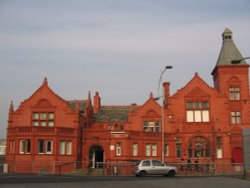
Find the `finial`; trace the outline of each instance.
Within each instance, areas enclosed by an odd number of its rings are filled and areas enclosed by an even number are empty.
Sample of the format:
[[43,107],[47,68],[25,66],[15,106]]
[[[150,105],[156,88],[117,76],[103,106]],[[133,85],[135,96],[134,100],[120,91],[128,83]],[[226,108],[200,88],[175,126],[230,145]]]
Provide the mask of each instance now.
[[91,100],[91,92],[89,90],[88,95],[88,106],[91,106],[92,101]]
[[92,92],[88,91],[88,101],[91,101],[91,93]]
[[45,77],[43,83],[43,84],[48,85],[47,77]]
[[14,112],[14,108],[13,101],[11,101],[9,109],[9,113],[10,113]]
[[150,96],[148,97],[153,98],[153,94],[154,93],[150,92]]

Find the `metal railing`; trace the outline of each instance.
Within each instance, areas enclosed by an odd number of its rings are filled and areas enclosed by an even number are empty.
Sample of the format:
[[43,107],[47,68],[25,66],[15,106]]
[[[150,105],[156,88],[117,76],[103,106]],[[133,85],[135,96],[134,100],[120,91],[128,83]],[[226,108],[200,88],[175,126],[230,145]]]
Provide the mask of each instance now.
[[[97,162],[94,166],[96,168],[92,168],[89,161],[14,161],[7,164],[0,163],[0,173],[17,173],[40,174],[58,174],[81,175],[98,175],[106,176],[110,175],[121,176],[129,176],[133,175],[133,171],[136,164],[136,162]],[[201,163],[197,164],[193,163],[166,163],[166,165],[175,166],[177,167],[178,171],[177,175],[184,176],[205,176],[228,175],[234,175],[243,176],[244,174],[243,164],[237,163]]]

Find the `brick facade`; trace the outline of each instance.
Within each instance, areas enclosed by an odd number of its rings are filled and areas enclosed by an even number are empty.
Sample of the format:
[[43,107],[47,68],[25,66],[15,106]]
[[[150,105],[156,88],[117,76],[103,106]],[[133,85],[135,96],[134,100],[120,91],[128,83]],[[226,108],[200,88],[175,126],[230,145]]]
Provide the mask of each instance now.
[[[217,64],[212,72],[214,87],[209,86],[196,72],[190,81],[182,88],[170,96],[170,83],[164,83],[164,103],[162,107],[150,93],[149,99],[142,105],[133,104],[126,106],[105,106],[101,104],[101,98],[98,92],[95,92],[93,104],[90,92],[86,100],[79,100],[67,101],[61,98],[49,87],[46,77],[40,88],[26,100],[22,102],[15,111],[12,103],[10,104],[7,134],[7,142],[6,161],[9,165],[9,171],[13,172],[36,171],[48,170],[50,172],[63,172],[72,171],[78,168],[97,167],[97,162],[132,161],[148,158],[159,159],[163,157],[165,162],[180,162],[184,158],[198,159],[202,162],[213,161],[211,162],[242,163],[242,129],[250,126],[250,109],[248,73],[248,65],[244,60],[237,65],[233,65],[230,61],[243,58],[233,43],[231,30],[226,29],[223,33],[223,43]],[[164,120],[164,129],[162,129],[162,120]]]

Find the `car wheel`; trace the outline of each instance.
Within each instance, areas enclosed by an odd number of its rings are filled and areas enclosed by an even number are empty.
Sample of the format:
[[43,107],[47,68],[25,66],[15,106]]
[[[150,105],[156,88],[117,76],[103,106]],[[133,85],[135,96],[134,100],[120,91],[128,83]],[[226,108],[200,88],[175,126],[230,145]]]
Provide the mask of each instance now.
[[146,171],[140,171],[139,174],[140,177],[145,177],[147,175]]
[[174,177],[176,173],[174,170],[170,170],[168,173],[169,178],[170,177]]

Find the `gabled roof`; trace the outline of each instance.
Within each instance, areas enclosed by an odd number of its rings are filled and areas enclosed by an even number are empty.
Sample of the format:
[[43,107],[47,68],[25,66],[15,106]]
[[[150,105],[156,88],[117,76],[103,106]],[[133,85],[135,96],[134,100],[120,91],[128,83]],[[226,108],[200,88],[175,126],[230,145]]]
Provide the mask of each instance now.
[[49,91],[51,94],[55,96],[60,100],[64,102],[66,102],[65,100],[58,95],[49,87],[48,82],[46,76],[43,81],[43,84],[30,96],[28,100],[31,100],[29,99],[33,98],[33,96],[37,95],[40,91],[45,90]]
[[69,108],[70,109],[71,109],[69,103],[59,96],[49,87],[48,83],[47,78],[44,78],[44,80],[41,86],[27,99],[23,102],[21,104],[18,108],[17,110],[21,110],[24,105],[25,104],[26,104],[30,101],[31,101],[36,97],[38,97],[39,101],[38,100],[36,105],[32,107],[36,107],[40,105],[48,105],[52,106],[52,104],[45,99],[48,95],[53,96],[62,103],[66,104]]
[[182,88],[176,92],[173,96],[178,95],[184,92],[187,92],[187,90],[189,90],[191,91],[188,91],[187,95],[188,96],[192,96],[195,91],[199,93],[200,95],[207,96],[205,95],[209,96],[209,92],[208,93],[204,92],[203,93],[201,89],[198,89],[204,87],[208,89],[210,89],[206,91],[210,91],[212,92],[216,91],[215,89],[210,86],[200,77],[198,73],[195,73],[194,77]]
[[[137,112],[146,108],[147,109],[149,109],[149,106],[156,105],[160,110],[160,106],[154,99],[152,93],[151,93],[149,98],[142,106],[134,104],[126,106],[102,106],[98,112],[96,113],[94,113],[93,117],[95,122],[127,122],[128,120],[129,113]],[[152,112],[151,110],[150,112]],[[148,110],[147,111],[148,113]]]
[[93,114],[94,121],[99,122],[127,122],[128,120],[128,113],[137,109],[139,107],[137,106],[132,106],[134,107],[128,106],[102,106],[98,112]]
[[[223,41],[219,56],[217,62],[216,67],[219,66],[232,65],[230,61],[237,60],[243,59],[243,58],[240,52],[236,46],[233,41],[232,32],[232,31],[227,28],[226,28],[222,34]],[[246,61],[243,60],[239,63],[242,64],[246,64]]]

